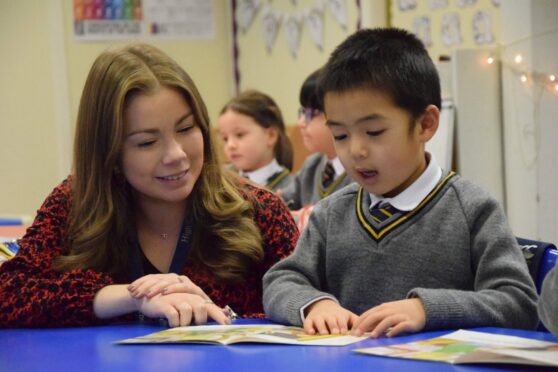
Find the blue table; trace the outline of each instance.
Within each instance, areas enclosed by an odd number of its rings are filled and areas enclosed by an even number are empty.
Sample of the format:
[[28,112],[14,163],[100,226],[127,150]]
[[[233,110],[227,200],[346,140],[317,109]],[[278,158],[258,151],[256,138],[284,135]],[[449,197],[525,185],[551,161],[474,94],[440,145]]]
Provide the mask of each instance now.
[[[290,371],[375,371],[457,371],[480,370],[484,371],[515,370],[532,371],[534,367],[509,365],[454,366],[440,363],[411,361],[362,355],[352,352],[354,348],[386,345],[414,341],[438,336],[450,332],[446,331],[429,332],[389,339],[367,340],[345,347],[330,347],[247,344],[223,346],[183,344],[179,345],[117,345],[112,342],[163,330],[158,326],[130,324],[95,327],[47,329],[14,329],[0,330],[0,371],[166,371]],[[519,336],[548,341],[558,342],[558,340],[548,333],[494,328],[478,328],[477,331]],[[267,321],[241,320],[238,323],[263,323]]]

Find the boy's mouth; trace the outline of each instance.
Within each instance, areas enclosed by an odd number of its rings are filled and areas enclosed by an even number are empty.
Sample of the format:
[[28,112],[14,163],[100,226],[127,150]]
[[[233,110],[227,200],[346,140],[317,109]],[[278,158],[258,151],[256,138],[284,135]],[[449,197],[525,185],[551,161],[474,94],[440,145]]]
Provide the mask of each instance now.
[[364,178],[371,178],[377,176],[378,172],[379,171],[373,170],[367,170],[361,169],[356,171]]

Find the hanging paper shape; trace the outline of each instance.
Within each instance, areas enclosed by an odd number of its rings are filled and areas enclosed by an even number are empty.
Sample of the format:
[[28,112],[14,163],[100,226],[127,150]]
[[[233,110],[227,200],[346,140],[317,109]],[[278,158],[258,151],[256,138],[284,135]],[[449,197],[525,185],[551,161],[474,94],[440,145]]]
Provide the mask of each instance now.
[[491,44],[494,40],[492,29],[492,24],[491,17],[489,13],[485,11],[477,11],[473,16],[472,22],[473,34],[476,44]]
[[413,33],[423,42],[426,47],[432,46],[431,31],[431,25],[430,18],[426,16],[416,17],[413,22]]
[[323,51],[324,39],[323,31],[324,27],[324,12],[322,7],[316,5],[310,8],[306,13],[305,18],[305,22],[314,43],[320,51]]
[[299,47],[300,47],[301,33],[302,28],[301,27],[301,17],[297,15],[292,14],[284,18],[284,24],[283,26],[288,48],[293,58],[297,58]]
[[501,4],[501,0],[493,0],[491,1],[494,7],[500,7]]
[[416,8],[416,0],[397,0],[397,3],[399,10],[403,12],[411,10]]
[[474,5],[477,1],[478,0],[457,0],[457,5],[460,7],[466,7]]
[[241,32],[245,33],[249,30],[257,12],[261,5],[261,0],[238,0],[237,17],[238,22]]
[[268,53],[271,53],[275,41],[280,27],[282,15],[274,10],[270,7],[266,6],[263,11],[262,18],[263,26],[263,30],[266,47]]
[[446,8],[448,4],[448,0],[428,0],[428,5],[430,9],[430,10],[434,10]]
[[347,30],[347,17],[346,0],[328,0],[329,9],[334,17],[343,29]]
[[441,29],[442,34],[441,36],[443,44],[447,47],[449,47],[461,44],[462,40],[460,29],[460,19],[458,13],[451,13],[443,15],[442,22]]

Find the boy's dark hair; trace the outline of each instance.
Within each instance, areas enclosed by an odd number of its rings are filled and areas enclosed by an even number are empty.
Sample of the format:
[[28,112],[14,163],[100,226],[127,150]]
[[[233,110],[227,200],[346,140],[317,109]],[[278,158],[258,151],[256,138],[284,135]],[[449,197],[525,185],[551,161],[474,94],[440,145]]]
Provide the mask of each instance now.
[[323,111],[323,105],[321,97],[319,95],[318,84],[321,68],[312,73],[306,78],[301,87],[299,97],[299,101],[302,107],[315,109]]
[[416,36],[404,30],[395,28],[377,28],[358,31],[350,36],[334,50],[327,63],[322,69],[318,83],[320,100],[323,102],[326,92],[342,92],[355,89],[372,89],[384,92],[390,96],[396,105],[410,112],[414,118],[420,116],[428,105],[432,104],[441,109],[441,97],[439,77],[435,66],[423,44]]

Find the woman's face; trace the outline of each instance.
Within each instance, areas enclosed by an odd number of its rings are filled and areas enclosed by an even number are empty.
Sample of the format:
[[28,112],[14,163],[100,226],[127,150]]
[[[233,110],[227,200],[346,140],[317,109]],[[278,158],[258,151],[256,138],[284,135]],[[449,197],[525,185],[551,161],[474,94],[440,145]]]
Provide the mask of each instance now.
[[230,162],[238,169],[244,171],[252,171],[260,168],[270,163],[274,157],[274,148],[277,141],[277,132],[276,128],[265,128],[261,126],[251,117],[231,110],[228,110],[218,118],[218,132],[224,143],[224,152]]
[[121,165],[124,176],[134,190],[139,202],[174,203],[186,201],[201,173],[204,159],[204,144],[202,131],[196,122],[193,111],[186,99],[174,89],[163,87],[149,94],[141,94],[133,98],[124,112],[125,131],[121,157]]

